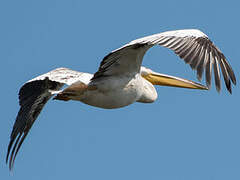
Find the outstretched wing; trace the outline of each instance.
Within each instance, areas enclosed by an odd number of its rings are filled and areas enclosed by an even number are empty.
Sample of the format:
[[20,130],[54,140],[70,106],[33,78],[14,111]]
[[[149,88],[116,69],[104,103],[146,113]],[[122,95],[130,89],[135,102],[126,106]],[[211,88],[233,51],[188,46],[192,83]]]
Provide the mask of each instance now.
[[50,91],[58,91],[65,84],[70,85],[75,82],[80,80],[85,83],[88,83],[92,76],[91,74],[74,71],[66,68],[59,68],[42,75],[35,78],[29,81],[22,86],[19,92],[19,99],[20,109],[16,118],[11,134],[7,152],[6,163],[7,163],[10,154],[9,164],[9,168],[12,169],[14,162],[16,156],[20,148],[30,129],[40,113],[42,109],[47,102],[53,95]]
[[94,75],[93,79],[98,78],[104,76],[117,75],[122,74],[122,75],[139,72],[144,54],[150,48],[155,45],[160,45],[168,48],[174,51],[180,58],[184,59],[185,62],[190,65],[192,69],[197,71],[197,78],[201,81],[203,72],[205,69],[206,82],[209,89],[211,85],[212,73],[212,67],[214,70],[215,82],[217,91],[221,91],[221,86],[219,64],[221,69],[227,89],[231,94],[231,82],[236,85],[236,79],[233,71],[230,65],[227,61],[224,55],[212,42],[204,33],[198,30],[192,29],[187,30],[169,31],[145,37],[135,40],[112,52],[105,57],[101,63],[98,71]]

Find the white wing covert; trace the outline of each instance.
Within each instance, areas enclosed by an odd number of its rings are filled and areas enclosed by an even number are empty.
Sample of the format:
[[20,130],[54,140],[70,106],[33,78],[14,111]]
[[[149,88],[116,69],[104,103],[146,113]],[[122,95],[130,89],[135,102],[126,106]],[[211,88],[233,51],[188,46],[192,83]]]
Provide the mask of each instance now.
[[145,44],[135,43],[136,44],[126,45],[113,51],[106,56],[104,58],[101,62],[100,66],[98,70],[94,75],[93,79],[92,80],[103,77],[108,76],[120,76],[129,75],[132,73],[134,74],[139,72],[141,67],[143,57],[145,53],[151,46]]

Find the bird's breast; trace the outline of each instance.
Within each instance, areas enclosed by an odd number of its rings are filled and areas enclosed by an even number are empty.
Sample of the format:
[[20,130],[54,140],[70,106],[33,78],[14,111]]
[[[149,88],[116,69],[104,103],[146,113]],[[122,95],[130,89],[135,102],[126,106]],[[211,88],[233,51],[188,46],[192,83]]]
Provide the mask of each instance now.
[[86,104],[102,108],[110,109],[123,107],[131,104],[137,101],[142,94],[141,83],[139,76],[141,75],[137,75],[133,77],[110,77],[95,83],[97,87],[96,90],[92,90],[86,91],[83,98],[81,98],[81,101]]

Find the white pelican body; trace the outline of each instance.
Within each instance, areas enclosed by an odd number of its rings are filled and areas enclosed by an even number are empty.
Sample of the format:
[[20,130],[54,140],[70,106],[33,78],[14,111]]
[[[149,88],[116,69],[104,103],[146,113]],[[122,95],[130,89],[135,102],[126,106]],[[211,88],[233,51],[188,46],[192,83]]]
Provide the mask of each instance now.
[[97,89],[95,90],[88,90],[81,96],[75,98],[74,96],[69,98],[74,100],[78,100],[86,104],[102,108],[110,109],[123,107],[131,104],[137,101],[141,96],[144,92],[144,90],[140,84],[144,84],[147,82],[141,80],[144,79],[138,74],[137,74],[127,77],[119,77],[107,78],[97,83]]
[[93,83],[88,84],[88,86],[93,86],[93,88],[89,90],[89,89],[85,90],[82,94],[73,94],[68,96],[69,99],[80,101],[86,104],[97,107],[108,109],[118,108],[126,106],[131,104],[137,101],[142,102],[148,103],[153,102],[157,99],[157,93],[153,85],[146,80],[139,74],[134,74],[127,77],[126,76],[122,77],[120,76],[114,77],[110,77],[99,81],[95,84]]
[[[19,92],[19,99],[20,109],[13,127],[8,148],[6,163],[9,157],[9,168],[12,168],[16,156],[24,140],[33,124],[44,106],[51,97],[55,95],[54,99],[67,101],[70,100],[77,100],[89,105],[108,109],[124,107],[135,102],[149,103],[154,102],[157,98],[157,93],[153,85],[171,86],[185,88],[206,90],[210,88],[212,76],[212,69],[214,69],[214,73],[216,88],[219,92],[221,88],[220,73],[220,67],[228,91],[231,93],[231,82],[236,85],[236,79],[233,71],[222,52],[218,49],[204,33],[198,30],[193,29],[185,30],[169,31],[141,38],[133,41],[113,51],[104,57],[97,72],[92,74],[75,71],[65,68],[59,68],[37,77],[29,81],[22,86]],[[155,45],[160,45],[168,48],[172,50],[196,71],[198,79],[201,80],[204,69],[205,71],[205,76],[207,87],[192,81],[168,75],[157,73],[145,67],[141,66],[144,55],[148,49]],[[62,90],[63,85],[68,85],[68,87]]]

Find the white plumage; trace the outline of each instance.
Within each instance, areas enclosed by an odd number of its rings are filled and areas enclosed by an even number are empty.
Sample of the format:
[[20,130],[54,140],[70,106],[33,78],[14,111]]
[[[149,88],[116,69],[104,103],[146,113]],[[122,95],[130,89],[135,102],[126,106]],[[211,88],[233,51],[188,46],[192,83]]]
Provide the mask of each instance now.
[[[41,111],[43,107],[50,98],[55,95],[54,99],[63,100],[76,100],[94,106],[107,109],[124,107],[135,102],[151,103],[157,99],[157,93],[153,85],[172,86],[186,88],[207,90],[211,87],[212,69],[214,69],[215,84],[218,91],[221,89],[220,72],[219,67],[221,68],[224,80],[228,91],[231,93],[231,82],[236,85],[236,79],[233,71],[222,52],[215,46],[203,32],[193,29],[181,30],[164,32],[134,40],[118,49],[111,52],[103,59],[98,70],[95,74],[84,73],[75,71],[65,68],[59,68],[37,77],[29,81],[22,86],[19,93],[19,100],[20,108],[11,134],[6,161],[7,163],[9,158],[9,168],[12,168],[15,158],[23,141],[27,135],[31,127]],[[206,86],[184,79],[154,72],[147,68],[141,66],[144,55],[148,49],[155,45],[160,45],[171,49],[197,72],[198,79],[201,80],[205,69]],[[63,90],[60,90],[64,84],[69,86]]]

